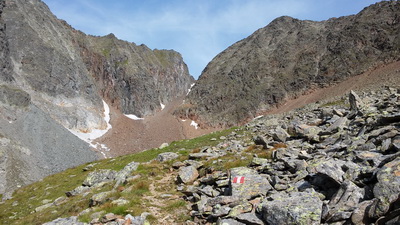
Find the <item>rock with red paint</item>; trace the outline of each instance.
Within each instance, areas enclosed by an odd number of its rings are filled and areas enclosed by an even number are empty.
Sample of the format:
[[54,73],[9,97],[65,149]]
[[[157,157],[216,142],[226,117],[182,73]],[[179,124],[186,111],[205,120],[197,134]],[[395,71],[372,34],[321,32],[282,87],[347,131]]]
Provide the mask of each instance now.
[[230,187],[229,191],[232,196],[237,196],[244,199],[250,199],[261,195],[265,195],[272,187],[266,178],[253,169],[245,167],[238,167],[230,169]]

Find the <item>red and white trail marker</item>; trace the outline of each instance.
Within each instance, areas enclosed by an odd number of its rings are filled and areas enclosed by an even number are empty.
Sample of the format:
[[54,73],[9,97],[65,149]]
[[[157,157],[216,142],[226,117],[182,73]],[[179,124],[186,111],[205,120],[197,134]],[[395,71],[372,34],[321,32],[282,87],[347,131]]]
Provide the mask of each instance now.
[[234,183],[240,183],[240,184],[244,183],[244,181],[245,177],[241,176],[236,176],[238,177],[234,177],[233,182]]

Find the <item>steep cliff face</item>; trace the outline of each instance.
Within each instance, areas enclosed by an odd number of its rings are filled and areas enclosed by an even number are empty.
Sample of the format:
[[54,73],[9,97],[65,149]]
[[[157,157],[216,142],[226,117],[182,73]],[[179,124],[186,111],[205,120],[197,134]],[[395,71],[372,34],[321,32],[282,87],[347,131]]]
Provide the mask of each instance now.
[[278,18],[265,27],[260,29],[245,39],[236,43],[215,57],[207,66],[186,99],[186,103],[176,112],[184,117],[189,117],[208,125],[217,126],[228,126],[236,124],[261,112],[268,110],[273,106],[282,102],[286,99],[300,94],[316,86],[322,87],[358,74],[380,65],[400,59],[400,4],[397,0],[388,2],[381,2],[366,8],[357,15],[331,19],[323,22],[303,21],[289,17],[282,17]]
[[98,37],[88,36],[75,30],[75,37],[74,42],[80,51],[81,56],[84,62],[100,91],[102,96],[108,99],[125,114],[134,114],[141,117],[153,114],[155,111],[160,110],[161,104],[166,104],[177,97],[185,94],[194,81],[193,77],[189,76],[187,67],[179,53],[172,50],[150,50],[147,46],[143,45],[138,46],[133,43],[119,40],[112,34],[102,37]]
[[119,40],[114,36],[97,37],[85,35],[55,17],[41,0],[0,0],[0,163],[0,193],[14,189],[17,185],[24,185],[55,172],[96,159],[97,155],[89,149],[89,145],[70,133],[66,128],[82,134],[96,130],[104,130],[109,126],[105,120],[103,100],[119,109],[124,113],[142,116],[150,115],[161,109],[161,104],[165,104],[179,96],[185,94],[193,81],[180,54],[171,50],[152,50],[143,45],[139,46],[128,42]]

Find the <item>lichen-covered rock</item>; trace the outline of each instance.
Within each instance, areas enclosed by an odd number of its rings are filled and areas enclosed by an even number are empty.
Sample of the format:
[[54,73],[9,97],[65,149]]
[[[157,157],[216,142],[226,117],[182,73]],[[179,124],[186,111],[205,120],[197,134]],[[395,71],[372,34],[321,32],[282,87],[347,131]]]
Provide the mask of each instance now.
[[397,200],[398,200],[400,191],[400,158],[399,158],[387,163],[378,171],[377,176],[378,182],[375,186],[373,190],[374,195],[378,200],[377,204],[375,208],[374,216],[377,217],[381,216],[388,212],[391,204]]
[[197,169],[193,166],[189,166],[185,167],[181,167],[179,170],[178,177],[178,181],[185,184],[190,183],[194,181],[198,178],[199,174]]
[[88,175],[84,181],[83,184],[85,186],[89,186],[89,187],[101,182],[106,181],[110,181],[114,180],[116,173],[116,171],[107,169],[101,169],[103,170],[94,171],[88,174]]
[[262,202],[261,209],[261,213],[263,217],[263,221],[269,224],[300,224],[304,225],[311,224],[320,224],[322,209],[322,201],[318,197],[311,193],[303,192],[295,192],[288,195],[284,194],[279,194],[272,196],[273,200],[271,201],[267,199]]
[[125,183],[127,178],[130,176],[133,171],[137,170],[137,169],[140,164],[141,163],[134,162],[134,161],[126,165],[123,169],[119,171],[115,174],[113,179],[117,182],[116,183],[114,187],[118,187],[118,185],[123,184]]
[[233,196],[245,199],[250,199],[262,195],[266,195],[267,193],[272,187],[266,178],[262,176],[256,171],[252,169],[245,167],[239,167],[230,169],[230,194]]
[[172,160],[177,158],[180,156],[176,153],[172,152],[163,152],[165,153],[161,153],[157,156],[156,160],[160,162],[164,162]]

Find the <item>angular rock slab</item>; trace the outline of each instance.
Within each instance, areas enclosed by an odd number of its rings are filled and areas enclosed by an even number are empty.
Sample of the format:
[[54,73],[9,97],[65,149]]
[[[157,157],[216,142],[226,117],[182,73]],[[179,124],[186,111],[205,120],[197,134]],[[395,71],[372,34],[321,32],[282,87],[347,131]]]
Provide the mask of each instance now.
[[125,166],[122,170],[117,172],[114,179],[116,180],[115,188],[119,186],[118,185],[125,183],[127,178],[131,175],[132,172],[137,170],[137,168],[141,164],[133,161]]
[[352,214],[352,211],[357,207],[364,197],[365,192],[364,189],[360,188],[351,181],[345,180],[347,181],[343,182],[339,189],[334,195],[330,201],[328,205],[328,210],[325,215],[323,215],[324,219],[328,222],[334,222],[349,219]]
[[231,195],[237,197],[244,199],[250,199],[261,195],[265,195],[272,187],[266,178],[262,176],[256,171],[252,169],[245,167],[239,167],[230,169],[230,181],[229,183],[230,187]]
[[190,183],[196,180],[199,176],[198,170],[193,166],[189,166],[185,167],[181,167],[179,170],[178,177],[178,181],[182,182],[180,183],[186,183],[184,184]]
[[179,157],[180,156],[176,153],[172,152],[163,152],[165,153],[161,153],[157,156],[156,160],[160,162],[165,162],[170,161]]
[[375,216],[378,217],[384,215],[389,209],[391,204],[396,201],[399,197],[400,191],[400,158],[399,158],[387,163],[378,171],[377,176],[378,182],[375,186],[373,190],[374,196],[379,200],[375,208]]
[[92,186],[98,183],[105,181],[109,181],[114,180],[116,173],[116,171],[105,169],[101,169],[103,170],[94,171],[88,174],[88,175],[83,183],[84,186]]
[[323,202],[319,199],[317,195],[311,193],[305,192],[295,192],[288,195],[283,193],[278,193],[272,201],[265,199],[261,205],[261,213],[264,221],[268,224],[305,224],[309,225],[314,224],[320,224],[322,209]]

